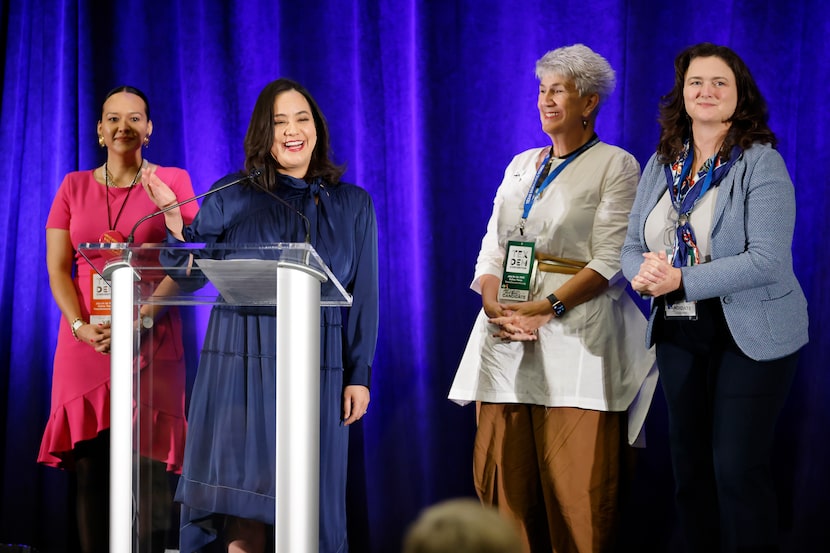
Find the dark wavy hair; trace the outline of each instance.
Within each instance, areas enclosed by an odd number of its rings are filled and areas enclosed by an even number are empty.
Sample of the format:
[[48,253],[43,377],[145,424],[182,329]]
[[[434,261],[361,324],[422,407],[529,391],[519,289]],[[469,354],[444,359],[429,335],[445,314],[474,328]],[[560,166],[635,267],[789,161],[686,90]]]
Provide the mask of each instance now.
[[682,151],[684,141],[691,136],[691,121],[685,109],[683,92],[686,74],[692,60],[699,57],[716,57],[724,61],[730,68],[735,76],[738,97],[735,111],[728,121],[731,125],[724,140],[719,153],[720,157],[727,157],[734,146],[747,150],[754,142],[771,144],[774,148],[778,141],[768,125],[768,107],[747,66],[739,56],[730,48],[710,43],[701,43],[686,48],[676,58],[674,63],[675,75],[673,89],[661,98],[659,113],[659,121],[661,128],[661,134],[657,150],[661,162],[666,163],[674,161]]
[[145,115],[149,122],[150,118],[150,113],[149,102],[146,95],[140,90],[132,86],[126,85],[122,85],[112,89],[106,94],[102,103],[102,109],[107,100],[116,93],[125,92],[133,94],[140,97],[143,101],[145,105]]
[[274,140],[274,106],[277,96],[293,89],[303,95],[310,105],[317,135],[317,140],[305,178],[320,178],[328,184],[336,184],[344,172],[346,167],[337,165],[332,161],[327,122],[318,105],[307,89],[293,80],[282,78],[270,83],[262,90],[255,104],[244,141],[245,159],[245,171],[250,172],[257,168],[262,171],[261,182],[271,190],[277,187],[280,165],[271,153]]

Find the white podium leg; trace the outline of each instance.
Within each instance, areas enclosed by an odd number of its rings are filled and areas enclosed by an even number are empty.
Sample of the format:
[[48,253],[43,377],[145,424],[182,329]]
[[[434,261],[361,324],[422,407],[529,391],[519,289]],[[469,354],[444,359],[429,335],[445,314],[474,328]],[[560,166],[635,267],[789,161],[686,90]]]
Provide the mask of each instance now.
[[317,277],[297,266],[278,266],[277,273],[276,400],[275,553],[316,553],[319,547],[320,386],[320,302],[321,284]]
[[130,552],[132,548],[133,444],[133,426],[132,422],[133,406],[133,323],[134,271],[128,266],[114,270],[112,275],[111,370],[110,413],[111,419],[110,434],[111,438],[110,455],[110,552]]

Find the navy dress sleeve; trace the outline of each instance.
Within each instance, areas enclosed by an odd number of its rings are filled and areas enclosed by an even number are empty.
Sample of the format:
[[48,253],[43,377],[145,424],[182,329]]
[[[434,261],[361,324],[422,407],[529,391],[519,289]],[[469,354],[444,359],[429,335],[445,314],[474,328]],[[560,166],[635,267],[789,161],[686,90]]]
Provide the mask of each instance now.
[[377,226],[374,206],[370,196],[365,194],[363,206],[355,218],[354,244],[355,248],[354,255],[355,270],[353,280],[347,290],[353,295],[353,306],[347,309],[344,342],[344,353],[345,385],[357,384],[369,387],[372,361],[374,357],[378,331],[378,319],[379,315],[378,296]]

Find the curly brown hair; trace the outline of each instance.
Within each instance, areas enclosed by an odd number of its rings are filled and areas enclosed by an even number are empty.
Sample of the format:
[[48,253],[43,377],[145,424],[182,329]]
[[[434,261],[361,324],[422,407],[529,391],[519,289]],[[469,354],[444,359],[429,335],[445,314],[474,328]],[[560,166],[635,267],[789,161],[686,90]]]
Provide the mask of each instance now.
[[274,142],[274,106],[276,98],[282,93],[293,90],[304,96],[310,105],[317,135],[317,140],[305,178],[320,178],[328,184],[337,184],[345,170],[344,166],[337,165],[332,161],[327,122],[318,105],[307,89],[295,81],[283,77],[266,85],[259,95],[254,107],[244,141],[245,159],[245,170],[250,173],[255,169],[263,171],[259,181],[272,190],[277,187],[280,165],[270,152]]
[[754,142],[767,143],[775,147],[778,141],[768,125],[768,110],[767,105],[748,67],[738,55],[728,47],[707,43],[701,43],[686,48],[676,58],[674,63],[675,75],[673,89],[661,98],[659,113],[659,121],[661,128],[661,134],[657,149],[659,159],[664,163],[669,163],[677,159],[683,149],[683,144],[691,135],[691,121],[685,109],[683,92],[686,73],[692,60],[699,57],[716,57],[724,61],[735,75],[738,97],[735,111],[728,121],[731,124],[718,155],[726,158],[736,145],[742,150],[749,148]]

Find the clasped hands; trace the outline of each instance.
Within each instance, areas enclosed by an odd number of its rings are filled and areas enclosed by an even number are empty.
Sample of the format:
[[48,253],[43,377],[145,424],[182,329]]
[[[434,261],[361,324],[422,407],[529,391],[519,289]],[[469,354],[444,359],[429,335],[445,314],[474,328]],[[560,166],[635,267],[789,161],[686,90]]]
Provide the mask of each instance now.
[[[87,323],[80,327],[76,333],[79,341],[85,342],[97,352],[106,355],[110,354],[111,342],[111,322],[97,324]],[[136,329],[143,333],[148,330],[141,325],[141,315],[134,324]]]
[[489,322],[498,326],[498,330],[492,336],[500,338],[504,341],[534,341],[538,339],[537,330],[553,318],[550,302],[545,299],[532,301],[507,304],[494,302],[484,306]]
[[104,355],[109,354],[110,350],[111,336],[111,327],[109,322],[105,323],[99,324],[86,323],[79,328],[76,334],[78,340],[86,343],[97,352]]
[[664,295],[679,289],[682,283],[682,274],[680,269],[672,266],[664,251],[644,252],[642,262],[638,273],[631,281],[632,289],[641,294],[656,297]]

